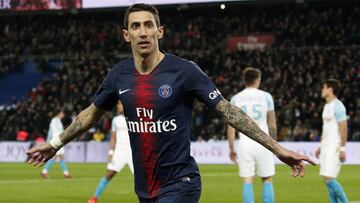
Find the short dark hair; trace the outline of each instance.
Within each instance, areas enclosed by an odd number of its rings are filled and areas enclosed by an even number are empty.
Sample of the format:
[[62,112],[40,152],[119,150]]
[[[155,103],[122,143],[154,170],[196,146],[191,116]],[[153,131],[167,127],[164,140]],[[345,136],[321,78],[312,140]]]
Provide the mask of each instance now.
[[339,80],[331,78],[331,79],[326,80],[326,82],[325,83],[328,88],[332,88],[333,92],[333,94],[337,96],[340,90],[341,84]]
[[245,85],[250,85],[254,84],[255,80],[261,77],[261,71],[258,69],[251,67],[247,67],[243,72],[243,80],[245,81]]
[[59,106],[54,109],[55,110],[54,113],[56,117],[59,113],[63,112],[64,114],[64,109],[61,107]]
[[160,24],[160,19],[158,10],[153,6],[149,4],[140,3],[138,4],[134,4],[128,8],[125,14],[124,21],[124,29],[128,29],[128,20],[130,13],[134,12],[143,11],[147,11],[153,14],[154,18],[155,18],[156,24],[159,28]]

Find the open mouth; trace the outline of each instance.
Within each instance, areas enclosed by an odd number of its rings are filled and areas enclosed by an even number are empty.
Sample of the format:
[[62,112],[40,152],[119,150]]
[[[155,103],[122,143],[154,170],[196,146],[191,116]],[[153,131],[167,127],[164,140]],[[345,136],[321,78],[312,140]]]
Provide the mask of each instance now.
[[137,44],[141,46],[142,46],[150,44],[150,42],[146,41],[141,41]]

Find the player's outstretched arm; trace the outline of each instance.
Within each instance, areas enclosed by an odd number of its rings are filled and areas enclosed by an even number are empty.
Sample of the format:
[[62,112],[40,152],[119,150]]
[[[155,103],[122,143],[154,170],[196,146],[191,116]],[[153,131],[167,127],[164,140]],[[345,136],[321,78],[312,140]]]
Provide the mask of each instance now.
[[262,145],[271,151],[282,161],[291,167],[292,171],[291,175],[295,177],[299,175],[302,176],[305,174],[305,170],[303,161],[306,161],[315,166],[315,163],[309,157],[295,153],[295,152],[288,150],[284,148],[279,144],[271,137],[269,136],[258,127],[256,123],[239,108],[231,104],[223,98],[216,106],[216,110],[225,121],[236,129]]
[[57,150],[61,148],[64,145],[85,132],[93,126],[100,118],[106,111],[98,108],[93,104],[92,104],[81,112],[65,131],[59,135],[60,140],[56,141],[57,140],[53,141],[54,138],[49,142],[44,143],[27,151],[27,154],[31,157],[28,163],[35,166],[41,166],[43,165],[56,154]]

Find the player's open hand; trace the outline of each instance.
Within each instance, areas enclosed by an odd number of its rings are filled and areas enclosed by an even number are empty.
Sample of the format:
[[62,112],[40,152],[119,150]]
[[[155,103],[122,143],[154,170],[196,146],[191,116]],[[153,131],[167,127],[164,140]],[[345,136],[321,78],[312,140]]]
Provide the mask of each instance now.
[[235,163],[237,163],[237,152],[236,154],[235,150],[230,150],[229,154],[230,160],[234,162]]
[[50,159],[56,154],[57,150],[53,148],[50,144],[46,142],[38,146],[34,147],[30,149],[26,152],[29,157],[30,155],[30,158],[28,162],[30,165],[37,166],[41,167],[42,166]]
[[300,175],[302,178],[305,174],[305,166],[304,161],[305,161],[315,166],[317,164],[307,156],[296,153],[290,150],[288,150],[284,148],[283,147],[281,151],[277,156],[281,161],[285,163],[289,166],[291,167],[292,171],[291,175],[294,177],[296,177]]
[[345,151],[340,151],[339,156],[339,158],[342,163],[345,162],[346,158],[346,154]]
[[111,162],[113,158],[113,155],[108,155],[108,162]]

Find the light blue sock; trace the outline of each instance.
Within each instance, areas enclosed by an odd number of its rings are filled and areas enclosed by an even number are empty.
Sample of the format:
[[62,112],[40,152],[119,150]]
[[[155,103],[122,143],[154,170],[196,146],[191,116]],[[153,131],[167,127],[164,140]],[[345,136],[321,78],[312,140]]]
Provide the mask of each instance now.
[[46,164],[45,166],[45,170],[48,171],[49,171],[52,166],[55,162],[55,160],[54,159],[50,159]]
[[66,164],[64,160],[60,160],[59,162],[62,170],[64,172],[68,172],[68,170]]
[[263,185],[262,195],[263,199],[263,203],[274,203],[274,193],[273,186],[272,182],[264,182]]
[[336,198],[340,200],[343,203],[348,203],[348,198],[347,200],[346,194],[343,189],[340,183],[335,179],[332,179],[326,183],[328,187],[332,189],[334,191]]
[[244,183],[243,186],[243,202],[246,203],[254,203],[254,199],[253,184],[251,183]]
[[99,182],[97,188],[96,187],[95,197],[98,198],[100,198],[98,197],[102,194],[106,187],[109,181],[106,177],[103,177]]
[[328,190],[330,201],[330,203],[338,203],[335,192],[330,186],[328,183],[326,183]]

